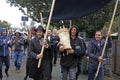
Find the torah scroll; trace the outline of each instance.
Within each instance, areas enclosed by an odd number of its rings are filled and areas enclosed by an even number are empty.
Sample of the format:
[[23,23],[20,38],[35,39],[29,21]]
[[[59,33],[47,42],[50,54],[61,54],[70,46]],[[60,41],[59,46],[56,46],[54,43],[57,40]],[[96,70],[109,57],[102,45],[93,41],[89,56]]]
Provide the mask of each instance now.
[[66,49],[70,49],[71,48],[70,41],[70,37],[69,30],[66,28],[60,28],[62,29],[58,30],[58,35],[60,39],[60,43],[63,44],[64,48]]

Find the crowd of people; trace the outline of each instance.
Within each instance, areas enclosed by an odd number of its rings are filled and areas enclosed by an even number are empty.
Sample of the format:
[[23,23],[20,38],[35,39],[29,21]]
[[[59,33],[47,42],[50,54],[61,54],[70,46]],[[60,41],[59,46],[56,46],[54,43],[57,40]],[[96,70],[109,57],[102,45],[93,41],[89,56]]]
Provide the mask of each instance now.
[[[53,66],[56,66],[57,62],[58,54],[60,58],[61,73],[59,74],[62,74],[61,80],[78,80],[78,77],[81,71],[81,61],[83,56],[86,56],[88,60],[88,80],[94,80],[95,75],[99,62],[103,62],[103,57],[101,57],[101,54],[104,46],[105,40],[105,39],[102,34],[101,31],[96,31],[95,34],[94,38],[92,38],[89,42],[87,47],[84,40],[84,39],[78,35],[79,31],[79,29],[77,26],[73,25],[69,30],[70,38],[70,42],[71,48],[69,49],[65,49],[63,44],[60,41],[60,39],[57,32],[57,29],[49,30],[47,32],[47,36],[45,40],[44,39],[45,30],[42,25],[40,25],[36,28],[37,27],[33,27],[27,32],[29,33],[21,33],[21,31],[17,29],[14,33],[12,33],[12,29],[8,30],[4,27],[0,29],[0,80],[2,80],[3,77],[2,72],[2,66],[4,63],[6,67],[4,73],[5,71],[6,76],[9,77],[9,72],[8,72],[10,65],[10,58],[13,58],[14,60],[15,71],[19,73],[22,65],[22,61],[23,55],[27,55],[26,66],[26,72],[24,78],[24,80],[27,80],[28,77],[32,78],[34,80],[52,80],[52,76]],[[100,67],[99,73],[96,79],[97,80],[103,80],[104,70],[103,68],[104,64],[102,63]],[[107,33],[107,36],[109,36],[106,49],[107,48],[111,47],[112,41],[111,36],[110,38],[110,33]],[[38,68],[38,63],[41,58],[41,61],[40,68]],[[42,49],[43,47],[44,44],[44,49]],[[43,53],[40,52],[43,50]]]

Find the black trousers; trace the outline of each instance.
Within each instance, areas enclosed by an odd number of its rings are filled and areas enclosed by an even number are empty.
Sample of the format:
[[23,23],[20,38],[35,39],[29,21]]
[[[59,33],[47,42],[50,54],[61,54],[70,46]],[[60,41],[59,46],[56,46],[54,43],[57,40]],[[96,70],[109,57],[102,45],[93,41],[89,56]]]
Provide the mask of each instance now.
[[2,72],[2,66],[4,62],[6,67],[5,69],[5,72],[8,72],[10,65],[10,63],[9,56],[0,56],[0,77],[1,79],[3,77]]
[[57,56],[59,51],[57,50],[59,49],[55,48],[53,50],[53,64],[56,64],[57,60]]
[[29,66],[30,60],[28,58],[26,61],[26,65],[25,69],[26,67],[26,72],[25,77],[27,78],[29,74]]

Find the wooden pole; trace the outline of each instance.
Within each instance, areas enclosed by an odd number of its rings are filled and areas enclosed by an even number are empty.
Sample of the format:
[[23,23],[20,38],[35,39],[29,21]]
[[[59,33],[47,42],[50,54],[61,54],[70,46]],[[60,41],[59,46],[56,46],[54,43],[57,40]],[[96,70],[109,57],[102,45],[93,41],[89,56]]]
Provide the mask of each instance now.
[[[52,3],[51,9],[48,21],[47,25],[46,30],[43,41],[44,42],[47,36],[47,32],[49,28],[52,16],[55,3],[55,0],[53,0]],[[43,45],[41,50],[41,54],[43,54],[44,48],[46,46]],[[41,60],[43,59],[39,59],[38,66],[38,68],[40,68]]]
[[69,20],[70,25],[70,29],[72,26],[72,20]]
[[63,28],[65,28],[64,21],[63,20],[61,21],[62,23]]
[[40,20],[42,27],[44,23],[43,22],[43,17],[41,11],[40,14]]
[[[118,4],[118,0],[116,0],[115,8],[114,9],[111,21],[109,27],[108,32],[110,32],[112,27],[113,22],[117,8]],[[105,56],[104,55],[105,49],[107,44],[108,38],[110,36],[107,35],[104,46],[102,52],[101,57]],[[96,79],[98,75],[101,64],[101,60],[98,65],[98,66],[95,76],[94,80],[96,80]]]

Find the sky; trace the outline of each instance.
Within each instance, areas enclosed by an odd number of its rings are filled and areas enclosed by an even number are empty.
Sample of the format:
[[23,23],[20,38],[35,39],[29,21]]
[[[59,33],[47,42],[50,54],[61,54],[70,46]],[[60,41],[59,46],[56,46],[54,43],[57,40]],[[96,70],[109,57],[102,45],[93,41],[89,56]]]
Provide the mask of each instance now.
[[16,7],[12,7],[14,6],[10,7],[10,4],[5,2],[7,1],[5,0],[0,0],[0,11],[1,9],[0,14],[0,20],[4,21],[2,20],[4,20],[13,25],[10,27],[20,27],[20,23],[22,23],[21,19],[21,15],[22,16],[24,15],[20,12],[22,11],[18,11],[20,10]]

